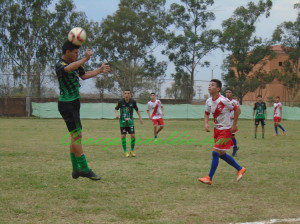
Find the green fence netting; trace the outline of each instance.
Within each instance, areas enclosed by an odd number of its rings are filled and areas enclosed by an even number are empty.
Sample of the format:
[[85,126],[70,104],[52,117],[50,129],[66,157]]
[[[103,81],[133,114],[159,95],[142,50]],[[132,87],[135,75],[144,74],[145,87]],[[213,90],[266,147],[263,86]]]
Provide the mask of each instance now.
[[[163,119],[199,119],[204,117],[205,105],[200,105],[180,104],[174,105],[164,104],[165,115]],[[114,109],[117,104],[111,103],[82,103],[81,105],[80,114],[81,118],[88,119],[114,119],[115,117]],[[41,118],[61,118],[60,114],[57,107],[57,102],[49,102],[45,103],[32,103],[32,108],[33,110],[32,115]],[[282,119],[291,120],[300,120],[300,107],[292,107],[284,106]],[[241,119],[252,119],[253,110],[252,106],[248,106],[240,105],[242,112],[240,116]],[[147,104],[137,104],[143,118],[148,118],[147,111]],[[273,119],[273,108],[268,106],[267,111],[267,119]],[[135,112],[133,117],[138,118],[137,114]]]

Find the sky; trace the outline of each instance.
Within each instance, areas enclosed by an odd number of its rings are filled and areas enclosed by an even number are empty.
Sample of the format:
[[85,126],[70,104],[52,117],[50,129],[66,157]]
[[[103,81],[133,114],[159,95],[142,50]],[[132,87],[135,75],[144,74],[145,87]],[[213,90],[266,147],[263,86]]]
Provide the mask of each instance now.
[[[275,30],[277,26],[286,21],[295,21],[297,17],[297,10],[293,8],[294,4],[300,3],[300,0],[273,0],[273,4],[269,18],[261,17],[256,25],[256,36],[264,39],[270,39],[274,30]],[[109,15],[113,15],[118,8],[119,0],[72,0],[76,6],[76,10],[85,12],[88,18],[94,21],[100,22]],[[207,82],[197,82],[202,90],[199,97],[203,98],[203,94],[207,94],[208,81],[212,78],[212,74],[214,78],[221,79],[221,75],[223,72],[221,68],[223,61],[226,57],[226,53],[219,50],[215,50],[204,59],[210,62],[211,66],[208,68],[204,68],[198,67],[196,70],[195,80],[204,80]],[[216,19],[208,25],[212,29],[222,29],[222,21],[229,18],[237,7],[242,6],[246,6],[249,0],[215,0],[215,4],[210,9],[215,13]],[[89,82],[82,84],[82,91],[87,92],[92,91],[94,84]],[[167,78],[171,78],[170,74],[174,72],[174,65],[169,61],[167,72]],[[157,60],[163,60],[168,61],[167,57],[163,56],[158,51],[157,56]],[[167,4],[166,8],[168,8],[171,3],[180,3],[180,0],[166,0]],[[257,4],[258,0],[251,0]],[[168,86],[164,86],[161,88],[165,88]],[[196,96],[199,96],[198,91]],[[165,95],[162,92],[162,97]],[[57,2],[57,0],[53,2]]]

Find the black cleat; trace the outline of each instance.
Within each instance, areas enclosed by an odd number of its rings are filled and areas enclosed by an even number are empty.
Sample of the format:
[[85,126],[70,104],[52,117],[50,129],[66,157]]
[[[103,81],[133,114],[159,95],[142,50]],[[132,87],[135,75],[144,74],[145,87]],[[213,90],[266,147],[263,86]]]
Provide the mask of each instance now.
[[75,169],[72,173],[72,178],[75,179],[79,178],[80,174],[80,171],[76,170]]
[[91,169],[89,170],[91,171],[87,172],[80,171],[80,176],[82,177],[86,177],[92,180],[101,180],[101,177],[96,175]]

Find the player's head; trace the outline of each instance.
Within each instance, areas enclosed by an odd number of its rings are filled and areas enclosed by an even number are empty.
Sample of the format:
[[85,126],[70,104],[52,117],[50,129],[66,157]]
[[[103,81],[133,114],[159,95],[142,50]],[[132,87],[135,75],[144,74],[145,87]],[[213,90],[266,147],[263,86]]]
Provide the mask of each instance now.
[[233,90],[230,88],[226,88],[225,93],[227,98],[231,100],[233,99]]
[[78,48],[79,50],[80,46],[75,45],[68,41],[67,41],[63,44],[62,48],[62,52],[64,56],[65,59],[69,61],[67,62],[73,62],[77,60],[78,56]]
[[210,94],[219,93],[222,87],[222,82],[220,80],[216,79],[212,79],[210,82],[208,89],[208,90]]
[[260,104],[262,101],[262,95],[258,95],[257,98],[257,100]]
[[275,102],[278,103],[280,102],[280,97],[278,96],[275,97]]
[[155,101],[156,97],[155,93],[153,91],[150,95],[150,97],[151,101]]
[[131,97],[131,93],[130,89],[126,89],[123,91],[123,95],[125,99],[130,99]]

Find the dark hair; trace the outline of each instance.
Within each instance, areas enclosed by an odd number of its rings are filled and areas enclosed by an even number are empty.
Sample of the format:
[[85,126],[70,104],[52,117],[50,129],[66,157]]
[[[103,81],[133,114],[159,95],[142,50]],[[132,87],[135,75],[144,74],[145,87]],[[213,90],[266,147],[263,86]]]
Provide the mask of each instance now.
[[79,49],[81,47],[76,45],[75,45],[69,41],[65,41],[62,47],[62,51],[64,55],[65,54],[67,50],[72,51],[75,49]]
[[262,95],[258,95],[257,98],[260,97],[262,98]]
[[225,93],[227,90],[232,92],[233,94],[233,90],[232,89],[228,87],[228,88],[225,89]]
[[127,91],[131,92],[129,88],[127,88],[123,90],[123,92]]
[[220,80],[216,79],[213,79],[209,82],[215,82],[218,88],[220,88],[221,91],[222,86],[222,82]]
[[155,95],[155,93],[153,92],[149,95]]
[[274,98],[278,98],[281,99],[279,98],[281,97],[277,96]]

